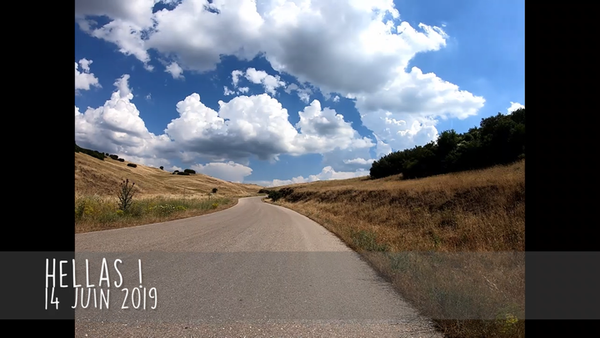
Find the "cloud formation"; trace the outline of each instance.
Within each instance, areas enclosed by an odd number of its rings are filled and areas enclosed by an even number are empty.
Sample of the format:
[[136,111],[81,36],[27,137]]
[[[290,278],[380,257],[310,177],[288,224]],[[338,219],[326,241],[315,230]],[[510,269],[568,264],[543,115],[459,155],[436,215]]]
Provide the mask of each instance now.
[[260,70],[256,70],[255,68],[247,68],[245,75],[246,79],[255,84],[261,84],[264,88],[265,92],[271,95],[275,95],[275,90],[279,87],[285,87],[286,83],[283,81],[281,81],[279,76],[273,76],[268,74],[264,71]]
[[174,79],[182,79],[184,78],[182,74],[183,73],[183,69],[175,62],[173,62],[166,66],[165,72],[167,72],[171,74]]
[[509,114],[516,110],[521,108],[525,108],[525,106],[519,103],[515,102],[510,102],[510,105],[508,109],[507,110],[507,114]]
[[363,169],[352,172],[341,172],[335,171],[332,167],[328,166],[323,168],[321,172],[315,175],[309,175],[308,177],[298,176],[288,180],[283,180],[275,179],[271,182],[267,181],[262,182],[265,186],[272,187],[293,184],[310,182],[327,180],[344,179],[366,176],[369,175],[369,172]]
[[[92,73],[90,73],[90,66],[93,62],[92,60],[88,60],[84,58],[79,61],[79,63],[75,61],[75,87],[76,95],[81,90],[88,90],[92,87],[96,87],[100,88],[101,86],[97,77]],[[77,70],[81,66],[81,71]]]
[[[378,154],[390,149],[397,150],[434,140],[437,136],[436,122],[440,119],[451,118],[463,119],[476,114],[485,104],[484,98],[463,90],[431,73],[425,74],[415,66],[407,70],[408,62],[418,53],[437,51],[445,47],[448,36],[442,28],[421,23],[414,27],[402,19],[392,0],[326,0],[318,1],[270,0],[257,2],[248,0],[221,0],[210,3],[205,0],[183,0],[179,3],[171,1],[169,7],[152,13],[155,0],[139,0],[130,2],[90,0],[76,1],[76,17],[81,27],[93,36],[116,44],[122,53],[134,56],[151,68],[148,50],[154,50],[164,57],[174,57],[182,68],[201,72],[215,69],[222,55],[232,55],[246,61],[262,54],[276,72],[292,75],[301,83],[309,83],[327,97],[334,93],[334,103],[342,96],[354,100],[365,126],[378,138]],[[286,85],[276,76],[251,68],[244,72],[235,70],[232,75],[233,85],[236,89],[242,77],[254,83],[261,84],[267,93],[275,95],[277,89]],[[303,88],[293,88],[291,84],[285,91],[296,90],[301,100],[308,104],[311,93]],[[113,20],[103,26],[96,27],[90,15],[105,15]]]
[[239,183],[243,182],[245,177],[251,175],[252,171],[250,167],[231,161],[226,162],[216,162],[210,163],[203,165],[199,164],[191,166],[191,169],[195,170],[196,172],[201,173],[228,181]]
[[[84,147],[95,149],[100,151],[129,156],[136,156],[140,158],[157,159],[155,149],[160,149],[160,144],[170,141],[166,135],[157,136],[148,131],[135,105],[131,102],[133,95],[128,82],[130,76],[126,74],[115,81],[114,85],[117,89],[105,103],[104,105],[97,108],[88,107],[86,111],[81,113],[78,107],[75,107],[75,138],[77,143]],[[165,158],[164,155],[157,158]],[[143,163],[149,162],[139,161]]]
[[285,92],[289,94],[293,91],[295,91],[298,96],[303,103],[308,103],[313,92],[311,88],[305,87],[301,87],[296,84],[292,83],[286,87]]
[[[235,97],[228,102],[220,101],[218,111],[209,108],[202,102],[199,94],[193,92],[175,106],[179,116],[166,125],[163,135],[156,135],[148,131],[133,100],[133,94],[129,84],[130,75],[126,74],[113,83],[116,89],[102,107],[89,108],[83,113],[75,106],[75,117],[76,141],[83,146],[118,154],[139,157],[141,163],[166,163],[161,160],[176,159],[190,164],[202,159],[209,162],[235,161],[243,165],[251,158],[276,161],[280,154],[300,155],[312,153],[326,153],[337,150],[369,148],[374,145],[370,139],[361,137],[341,115],[328,108],[322,109],[319,101],[315,100],[300,113],[300,121],[294,126],[288,121],[288,113],[278,100],[266,94]],[[236,170],[243,169],[237,165]]]

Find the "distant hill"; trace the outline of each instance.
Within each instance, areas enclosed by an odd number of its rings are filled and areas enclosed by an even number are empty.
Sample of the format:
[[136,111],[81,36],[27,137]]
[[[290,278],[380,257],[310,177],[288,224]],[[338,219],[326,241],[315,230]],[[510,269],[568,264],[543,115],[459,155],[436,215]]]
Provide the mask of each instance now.
[[171,172],[136,163],[137,167],[129,167],[126,157],[123,162],[113,159],[98,151],[82,148],[75,145],[75,195],[90,195],[113,196],[120,183],[125,179],[135,182],[140,195],[184,195],[188,196],[197,195],[205,196],[217,187],[217,194],[225,196],[248,196],[255,195],[263,187],[252,184],[233,183],[202,174],[180,175],[175,175]]

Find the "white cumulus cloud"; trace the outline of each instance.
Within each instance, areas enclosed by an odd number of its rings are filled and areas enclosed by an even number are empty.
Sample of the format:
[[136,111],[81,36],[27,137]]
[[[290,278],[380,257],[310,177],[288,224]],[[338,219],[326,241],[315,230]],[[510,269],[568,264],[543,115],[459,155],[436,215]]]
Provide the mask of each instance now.
[[[96,87],[100,88],[101,86],[97,77],[92,73],[90,73],[90,66],[93,62],[92,60],[88,60],[84,58],[79,61],[79,65],[76,61],[75,63],[75,86],[76,94],[80,90],[88,90],[92,87]],[[82,71],[81,72],[77,69],[81,66]]]
[[167,72],[171,74],[174,79],[183,79],[183,74],[182,76],[183,70],[176,62],[173,62],[166,66],[165,72]]
[[[307,177],[300,176],[290,179],[286,180],[274,179],[270,184],[266,184],[266,186],[271,187],[281,186],[285,185],[318,181],[328,180],[345,179],[357,177],[368,176],[369,172],[363,169],[352,172],[343,172],[335,171],[332,167],[328,166],[323,168],[321,172],[315,175],[310,175]],[[267,183],[266,181],[261,183]]]
[[299,113],[300,120],[296,125],[302,132],[298,139],[300,144],[305,151],[319,153],[328,152],[335,149],[360,148],[369,148],[374,145],[370,139],[365,137],[361,137],[357,131],[353,129],[350,123],[344,120],[343,115],[339,114],[334,110],[329,108],[321,108],[321,103],[314,99],[312,103]]
[[84,147],[126,156],[136,156],[149,159],[156,158],[155,146],[168,141],[165,135],[157,136],[149,132],[140,116],[138,109],[131,101],[133,97],[128,81],[130,76],[126,73],[113,84],[117,89],[105,103],[104,105],[97,108],[88,107],[82,114],[76,106],[75,113],[75,138],[77,143]]
[[153,66],[149,64],[150,58],[146,45],[146,41],[141,38],[143,33],[143,28],[131,22],[120,19],[116,19],[101,27],[93,29],[86,25],[90,35],[97,38],[116,44],[119,48],[120,52],[126,55],[132,55],[134,56],[143,63],[145,68],[150,71],[153,70]]
[[237,92],[231,90],[226,86],[224,86],[224,95],[227,96],[233,95]]
[[[439,119],[454,118],[462,119],[476,114],[485,104],[485,98],[463,90],[431,73],[425,74],[415,66],[407,70],[408,63],[419,53],[434,52],[445,47],[448,36],[442,28],[421,23],[414,26],[402,19],[392,0],[323,0],[319,1],[277,0],[254,1],[246,0],[220,0],[209,3],[205,0],[183,0],[179,3],[173,1],[171,7],[152,13],[153,0],[138,0],[130,2],[90,0],[76,1],[76,17],[81,27],[94,36],[116,44],[122,53],[135,56],[147,66],[150,59],[148,51],[153,50],[164,56],[175,55],[179,65],[186,69],[200,71],[214,70],[223,55],[232,55],[247,61],[259,55],[263,55],[277,73],[293,75],[299,83],[308,83],[327,97],[332,93],[354,100],[365,126],[372,131],[378,141],[377,150],[406,148],[435,139],[437,135],[436,124]],[[260,82],[267,93],[274,94],[277,88],[286,86],[276,76],[249,69],[232,74],[234,89],[243,76],[251,82]],[[110,17],[112,21],[98,28],[85,15],[102,15]],[[297,90],[300,99],[308,104],[311,92]]]
[[521,108],[525,108],[525,106],[519,103],[515,102],[510,102],[510,106],[507,110],[507,114],[509,114],[516,110]]
[[279,87],[285,87],[285,82],[280,80],[279,76],[273,76],[268,74],[264,71],[260,70],[256,70],[255,68],[248,68],[246,71],[245,76],[249,81],[255,84],[262,84],[266,92],[272,95],[275,95],[275,90]]
[[250,167],[231,161],[226,162],[217,162],[209,163],[204,165],[198,164],[191,166],[191,169],[195,170],[196,172],[201,173],[214,177],[233,182],[241,183],[244,179],[244,177],[251,175],[252,171]]
[[80,144],[99,150],[144,158],[155,163],[160,159],[178,159],[186,163],[192,163],[202,159],[206,162],[220,162],[231,159],[237,163],[247,163],[249,158],[255,157],[261,160],[277,160],[280,154],[300,155],[312,153],[326,154],[335,150],[356,149],[367,149],[374,145],[370,139],[361,137],[342,116],[331,109],[321,107],[319,101],[315,100],[300,113],[300,120],[294,127],[289,121],[288,113],[278,100],[266,94],[235,97],[228,102],[220,101],[218,111],[208,107],[202,102],[199,94],[193,93],[177,103],[175,108],[180,115],[167,124],[163,134],[156,135],[148,131],[133,100],[133,94],[129,85],[129,75],[125,74],[114,83],[116,89],[102,107],[89,108],[83,113],[75,106],[76,141]]
[[346,160],[342,161],[346,164],[354,164],[365,165],[369,165],[373,163],[374,161],[374,159],[354,158],[356,159]]

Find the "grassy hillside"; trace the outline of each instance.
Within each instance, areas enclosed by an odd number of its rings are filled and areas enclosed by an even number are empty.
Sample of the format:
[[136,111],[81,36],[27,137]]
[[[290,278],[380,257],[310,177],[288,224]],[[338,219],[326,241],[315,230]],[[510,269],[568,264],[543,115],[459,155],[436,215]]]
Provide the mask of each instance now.
[[93,195],[110,196],[114,195],[115,190],[123,179],[127,178],[136,183],[140,196],[184,196],[205,196],[214,188],[218,188],[218,195],[229,196],[254,196],[261,187],[256,185],[233,183],[201,174],[187,175],[173,175],[171,172],[138,164],[136,168],[128,167],[129,161],[120,162],[107,157],[103,161],[83,153],[75,153],[75,196]]
[[397,290],[428,316],[434,319],[448,337],[524,337],[524,321],[524,305],[525,195],[525,160],[510,165],[410,180],[401,180],[401,174],[373,180],[366,177],[341,180],[295,184],[277,188],[284,196],[274,202],[299,212],[319,222],[360,253],[380,272],[393,283]]
[[[185,175],[174,175],[170,172],[138,164],[135,168],[127,165],[131,162],[115,160],[109,157],[97,158],[96,152],[89,150],[77,152],[78,148],[76,145],[75,160],[75,232],[78,233],[139,225],[196,216],[225,209],[236,204],[239,197],[254,196],[262,187],[256,185],[233,183],[201,174]],[[131,206],[124,210],[119,205],[118,193],[122,183],[126,179],[135,184]],[[215,194],[209,194],[214,188],[218,189]]]

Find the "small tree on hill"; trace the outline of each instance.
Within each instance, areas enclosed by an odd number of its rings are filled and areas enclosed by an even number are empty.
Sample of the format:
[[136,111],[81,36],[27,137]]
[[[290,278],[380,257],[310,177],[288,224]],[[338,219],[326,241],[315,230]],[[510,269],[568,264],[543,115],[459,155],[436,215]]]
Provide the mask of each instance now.
[[213,188],[212,191],[213,194],[217,193],[218,189],[217,188]]

